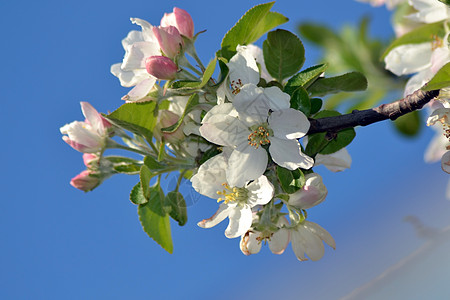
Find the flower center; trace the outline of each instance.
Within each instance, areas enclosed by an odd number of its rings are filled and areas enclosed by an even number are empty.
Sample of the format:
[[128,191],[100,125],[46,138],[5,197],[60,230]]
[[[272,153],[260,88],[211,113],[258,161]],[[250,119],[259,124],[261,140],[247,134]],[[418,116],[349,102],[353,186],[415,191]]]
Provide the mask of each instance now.
[[221,184],[224,186],[224,190],[220,191],[217,191],[217,194],[223,196],[219,198],[218,197],[217,202],[224,201],[225,204],[228,204],[230,202],[245,202],[247,199],[247,190],[244,188],[240,188],[234,187],[232,188],[226,183]]
[[248,137],[248,144],[256,148],[256,150],[259,146],[269,144],[270,142],[269,137],[274,135],[272,131],[268,126],[267,124],[260,124],[262,125],[257,125],[253,126],[249,129],[253,132],[251,132]]
[[433,35],[432,38],[432,51],[436,50],[438,48],[443,47],[443,41],[439,36],[435,35]]
[[237,95],[240,91],[240,89],[243,85],[241,79],[237,79],[235,82],[235,80],[231,81],[232,94],[235,95]]

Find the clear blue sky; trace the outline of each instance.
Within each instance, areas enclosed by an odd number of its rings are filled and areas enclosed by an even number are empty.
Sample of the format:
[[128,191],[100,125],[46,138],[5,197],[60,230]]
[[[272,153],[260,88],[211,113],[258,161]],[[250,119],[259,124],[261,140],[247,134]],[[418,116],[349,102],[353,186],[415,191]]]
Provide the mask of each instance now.
[[[109,72],[110,65],[120,61],[123,56],[121,41],[129,31],[138,28],[129,22],[129,17],[140,17],[156,25],[164,13],[176,6],[189,10],[194,20],[196,31],[208,29],[198,40],[199,53],[204,62],[212,58],[224,34],[255,1],[91,1],[1,1],[0,32],[3,40],[0,52],[3,59],[0,84],[2,97],[1,121],[3,130],[1,151],[3,172],[0,208],[0,299],[207,299],[273,299],[277,295],[286,299],[334,299],[342,297],[371,280],[424,245],[410,225],[401,220],[407,215],[417,215],[426,225],[442,228],[449,225],[450,202],[443,198],[448,178],[437,165],[425,165],[422,154],[434,132],[424,130],[416,140],[401,139],[387,123],[361,128],[349,150],[353,158],[353,168],[342,173],[333,174],[319,167],[330,194],[324,204],[310,210],[310,218],[327,229],[337,241],[336,252],[328,248],[320,262],[298,262],[290,248],[281,256],[272,255],[266,248],[257,255],[246,257],[239,251],[239,239],[229,240],[223,234],[226,223],[207,230],[196,227],[197,221],[210,216],[216,209],[216,202],[203,197],[188,209],[189,221],[182,229],[172,222],[175,251],[172,255],[166,253],[142,231],[137,216],[136,208],[128,199],[129,191],[138,179],[134,177],[115,176],[91,193],[84,194],[69,185],[70,178],[83,170],[81,155],[62,142],[58,127],[82,118],[79,101],[88,101],[104,113],[122,104],[120,97],[127,92]],[[433,299],[448,299],[450,295],[445,279],[450,278],[448,242],[436,249],[432,256],[423,256],[371,295],[375,299],[386,299],[386,295],[404,299]],[[379,37],[390,38],[389,15],[384,8],[373,9],[367,5],[349,0],[282,1],[275,4],[274,9],[291,19],[283,28],[293,30],[298,22],[309,20],[321,21],[338,28],[345,23],[356,24],[359,17],[366,13],[373,15],[372,32]],[[307,65],[313,64],[318,55],[312,47],[306,47]]]

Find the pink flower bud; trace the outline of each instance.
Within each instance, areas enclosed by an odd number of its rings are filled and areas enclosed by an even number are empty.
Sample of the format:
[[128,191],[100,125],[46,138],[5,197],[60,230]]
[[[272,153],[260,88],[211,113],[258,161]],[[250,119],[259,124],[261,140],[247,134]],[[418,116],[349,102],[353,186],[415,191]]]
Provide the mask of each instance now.
[[86,167],[90,167],[90,166],[95,164],[98,165],[99,163],[99,159],[100,159],[98,155],[90,153],[84,153],[83,156],[83,161]]
[[177,66],[170,58],[163,56],[151,56],[147,58],[145,63],[147,72],[151,75],[159,79],[168,80],[174,79],[177,72]]
[[315,173],[310,173],[305,176],[305,184],[303,188],[296,192],[290,195],[289,204],[298,208],[303,209],[308,209],[319,204],[324,201],[327,195],[328,191],[323,183],[322,178],[319,174]]
[[100,182],[99,178],[94,176],[89,175],[92,173],[88,170],[84,170],[86,171],[83,171],[72,179],[69,183],[74,187],[83,191],[87,192],[95,188]]
[[194,24],[192,18],[189,13],[182,9],[174,7],[173,12],[164,14],[163,18],[161,20],[161,26],[164,27],[172,26],[176,27],[181,34],[189,38],[193,38],[194,34]]
[[180,53],[183,42],[182,38],[176,27],[172,26],[164,27],[153,27],[153,31],[154,35],[158,41],[160,47],[162,51],[168,58],[173,58]]

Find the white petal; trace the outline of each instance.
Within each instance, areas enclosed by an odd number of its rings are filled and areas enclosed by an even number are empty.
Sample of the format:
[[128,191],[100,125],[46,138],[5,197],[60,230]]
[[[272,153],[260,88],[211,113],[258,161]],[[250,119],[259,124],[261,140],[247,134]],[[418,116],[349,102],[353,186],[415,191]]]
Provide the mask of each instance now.
[[250,45],[247,45],[247,49],[250,51],[251,55],[255,58],[257,63],[259,63],[260,67],[260,74],[261,78],[263,78],[268,82],[273,80],[273,78],[268,72],[265,63],[263,55],[263,52],[261,48],[252,44],[248,44]]
[[314,166],[323,165],[328,169],[333,172],[338,172],[342,171],[351,167],[352,160],[346,148],[343,148],[332,154],[325,155],[321,154],[317,154],[315,158],[315,162]]
[[442,156],[441,163],[441,167],[443,171],[450,174],[450,151],[448,151]]
[[210,218],[209,219],[205,219],[197,223],[198,226],[204,228],[210,228],[216,225],[225,219],[231,212],[233,208],[234,207],[230,207],[224,203],[222,203],[219,207],[219,208],[214,215]]
[[203,123],[199,130],[202,136],[207,140],[215,144],[219,145],[235,147],[241,143],[248,144],[248,136],[250,133],[249,129],[237,118],[229,115],[217,114],[216,115],[212,115],[207,118],[207,122],[203,122]]
[[431,66],[431,62],[432,46],[430,42],[415,44],[409,44],[398,46],[391,50],[385,58],[386,68],[398,76],[406,74],[412,74],[430,67]]
[[235,117],[237,117],[237,113],[234,109],[233,105],[230,103],[225,103],[223,104],[217,105],[207,112],[202,121],[202,123],[208,123],[210,118],[215,115],[221,115],[219,114],[225,115],[229,115]]
[[302,236],[297,230],[294,229],[290,231],[291,241],[292,248],[298,260],[303,261],[308,260],[305,256],[306,245],[304,240]]
[[417,22],[432,23],[447,19],[449,17],[448,13],[448,9],[446,5],[438,1],[434,0],[409,0],[409,4],[413,6],[418,12],[406,17]]
[[446,45],[443,47],[441,47],[434,50],[432,54],[431,61],[431,72],[434,74],[438,72],[444,65],[450,61],[450,51],[449,47]]
[[[290,104],[290,96],[282,91],[277,87],[261,88],[253,84],[245,84],[234,98],[233,104],[240,115],[242,114],[250,118],[248,122],[250,126],[255,124],[253,123],[265,123],[269,113],[269,110],[276,111],[289,108]],[[247,119],[243,119],[244,122]]]
[[113,75],[119,78],[120,82],[121,85],[125,87],[129,87],[137,85],[140,82],[152,76],[148,74],[145,69],[137,69],[129,71],[125,71],[121,69],[121,67],[122,63],[118,63],[113,65],[112,65],[110,70]]
[[135,101],[143,99],[151,90],[155,84],[156,82],[156,78],[152,76],[149,75],[148,78],[142,81],[135,86],[127,95],[122,98],[122,100],[131,101]]
[[229,73],[229,77],[232,84],[236,83],[242,86],[248,83],[252,83],[256,85],[259,81],[259,70],[256,63],[255,59],[252,55],[251,51],[245,46],[237,46],[237,53],[232,57],[227,65],[230,71]]
[[127,37],[122,40],[122,45],[125,51],[126,50],[127,50],[129,46],[133,44],[133,43],[140,42],[144,41],[142,34],[142,32],[134,30],[133,30],[128,33]]
[[142,19],[136,18],[130,18],[131,22],[140,26],[141,26],[142,30],[142,36],[145,41],[156,41],[156,38],[154,37],[153,30],[152,31],[153,26],[148,22]]
[[315,223],[307,221],[304,221],[304,227],[311,231],[327,244],[334,249],[336,248],[335,240],[333,238],[329,232],[319,225]]
[[145,61],[148,57],[157,55],[161,55],[160,49],[158,43],[148,42],[137,42],[128,47],[128,48],[124,58],[121,66],[122,70],[127,71],[131,71],[135,69],[145,69]]
[[300,138],[304,136],[308,131],[310,127],[310,123],[305,115],[301,112],[291,108],[275,111],[269,116],[268,122],[271,129],[273,130],[274,136],[281,138],[292,139]]
[[432,127],[436,130],[436,133],[432,140],[425,151],[424,158],[425,162],[430,163],[436,162],[441,159],[444,154],[447,150],[446,151],[446,146],[450,143],[447,138],[443,135],[442,126],[440,123],[437,124]]
[[192,186],[197,192],[208,197],[215,199],[219,198],[217,192],[223,190],[223,184],[226,183],[226,173],[225,171],[227,166],[226,158],[222,153],[213,157],[202,164],[199,168],[197,173],[191,178]]
[[239,187],[243,187],[247,181],[258,179],[263,173],[266,169],[268,161],[268,158],[266,150],[260,147],[257,149],[248,145],[245,147],[241,147],[234,150],[231,155],[228,161],[227,178],[228,183],[232,186]]
[[285,228],[280,229],[274,233],[269,242],[269,247],[272,253],[277,254],[282,254],[285,250],[290,240],[290,234],[289,230]]
[[432,69],[426,69],[419,72],[410,78],[407,83],[405,87],[404,95],[405,97],[411,94],[422,87],[425,83],[429,82],[434,75],[431,70]]
[[274,188],[272,183],[268,180],[266,176],[262,175],[247,186],[245,187],[248,191],[248,202],[251,207],[253,207],[256,205],[264,205],[268,203],[273,197],[274,193]]
[[259,235],[259,234],[249,231],[248,232],[241,236],[240,247],[241,250],[243,254],[248,255],[259,253],[259,252],[261,248],[261,242],[256,239]]
[[324,246],[321,239],[316,235],[312,232],[306,228],[302,226],[298,226],[300,227],[297,229],[299,234],[304,242],[305,250],[306,255],[313,261],[315,261],[319,260],[323,257],[324,253]]
[[312,158],[301,152],[300,144],[296,140],[292,140],[280,139],[276,137],[271,137],[269,151],[274,162],[281,166],[290,170],[294,170],[298,168],[308,169],[312,167],[315,161]]
[[101,116],[98,112],[92,105],[87,102],[80,102],[81,106],[82,112],[85,117],[92,128],[99,136],[101,136],[105,135],[105,129],[103,124],[103,120]]
[[230,209],[229,218],[229,224],[225,232],[225,236],[228,238],[233,238],[238,237],[246,233],[250,229],[252,222],[252,212],[250,208],[246,206],[242,207],[237,206]]

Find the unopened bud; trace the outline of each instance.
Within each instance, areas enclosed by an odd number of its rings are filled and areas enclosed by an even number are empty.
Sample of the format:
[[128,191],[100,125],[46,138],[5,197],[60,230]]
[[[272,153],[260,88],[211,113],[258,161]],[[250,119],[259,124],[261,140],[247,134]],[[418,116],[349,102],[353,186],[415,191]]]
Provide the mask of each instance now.
[[164,14],[163,18],[161,20],[161,26],[164,27],[173,26],[177,28],[179,33],[189,38],[193,38],[194,34],[194,24],[192,18],[188,12],[180,8],[174,7],[173,12]]
[[157,139],[161,139],[161,136],[164,137],[164,140],[170,143],[175,143],[182,140],[186,137],[183,132],[183,128],[184,124],[181,124],[177,129],[177,130],[171,133],[163,132],[162,133],[161,128],[165,128],[173,125],[178,122],[180,117],[174,113],[170,111],[166,110],[161,110],[159,113],[159,121],[155,129],[155,136]]
[[74,187],[78,189],[86,192],[90,191],[96,187],[100,182],[99,178],[94,176],[91,176],[91,172],[88,170],[84,170],[86,171],[83,171],[72,179],[69,183]]
[[170,58],[174,58],[180,53],[183,42],[182,38],[177,28],[173,26],[169,26],[167,27],[153,27],[153,31],[154,35],[158,41],[160,47],[164,54],[165,55]]
[[324,201],[328,193],[327,189],[323,183],[322,178],[319,174],[315,173],[310,173],[305,176],[305,184],[302,189],[290,195],[289,204],[298,208],[303,209],[308,209],[319,204]]
[[163,56],[151,56],[147,58],[145,63],[147,72],[151,75],[159,79],[165,80],[169,80],[174,79],[177,72],[177,66],[170,58]]

